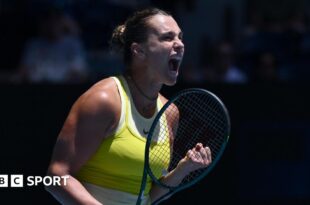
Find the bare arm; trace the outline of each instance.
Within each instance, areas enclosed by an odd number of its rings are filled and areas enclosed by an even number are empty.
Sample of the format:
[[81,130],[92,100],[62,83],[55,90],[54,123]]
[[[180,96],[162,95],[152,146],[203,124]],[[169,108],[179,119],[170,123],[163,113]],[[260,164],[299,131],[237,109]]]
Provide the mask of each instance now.
[[[183,178],[189,174],[191,172],[200,168],[203,168],[209,166],[209,165],[212,161],[211,154],[209,147],[205,147],[200,143],[198,143],[195,147],[188,151],[185,157],[181,160],[180,161],[176,167],[176,168],[171,171],[166,175],[161,178],[161,182],[164,184],[171,186],[177,186],[182,182]],[[162,196],[169,192],[169,190],[167,189],[154,184],[152,187],[150,194],[152,202],[156,201],[158,199]]]
[[58,176],[69,175],[66,186],[50,186],[45,188],[61,203],[64,204],[94,205],[101,204],[95,198],[91,196],[83,186],[74,176],[81,167],[92,155],[97,149],[106,136],[110,134],[117,125],[118,117],[118,112],[117,99],[115,93],[117,93],[110,80],[105,80],[108,82],[103,82],[102,85],[92,88],[79,98],[72,108],[57,139],[50,165],[48,169],[48,175],[54,175]]
[[[212,161],[210,148],[204,147],[201,143],[197,143],[195,147],[188,151],[185,157],[181,159],[176,168],[172,170],[166,175],[161,178],[161,183],[171,186],[178,186],[182,182],[183,178],[191,172],[200,168],[207,167]],[[171,153],[173,153],[173,145],[174,137],[177,131],[179,118],[179,112],[177,107],[171,104],[166,112],[170,114],[166,114],[168,126],[170,129],[169,133],[170,141],[170,145]],[[151,200],[154,202],[162,196],[169,192],[169,190],[161,187],[155,184],[154,183],[150,192]],[[168,101],[162,97],[162,101],[165,103]]]

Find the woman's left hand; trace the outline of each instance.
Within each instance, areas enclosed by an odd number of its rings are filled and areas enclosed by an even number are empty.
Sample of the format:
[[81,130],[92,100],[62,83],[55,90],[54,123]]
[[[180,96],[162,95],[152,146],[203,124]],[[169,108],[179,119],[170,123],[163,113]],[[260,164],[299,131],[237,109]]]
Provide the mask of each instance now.
[[187,174],[191,172],[201,168],[205,168],[210,165],[212,161],[211,152],[210,148],[208,147],[202,147],[204,146],[200,143],[197,143],[195,147],[189,150],[184,158],[179,162],[178,167],[182,169],[183,172],[184,170]]

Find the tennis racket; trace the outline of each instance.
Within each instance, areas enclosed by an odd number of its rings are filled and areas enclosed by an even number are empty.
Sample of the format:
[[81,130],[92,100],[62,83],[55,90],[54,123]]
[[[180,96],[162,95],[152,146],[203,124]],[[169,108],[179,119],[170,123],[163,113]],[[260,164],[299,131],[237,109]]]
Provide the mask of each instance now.
[[[154,183],[169,190],[169,192],[152,203],[157,204],[169,196],[193,185],[207,175],[215,166],[221,157],[228,141],[230,133],[230,120],[228,112],[224,104],[215,94],[203,89],[192,88],[184,90],[178,93],[162,107],[153,122],[146,140],[144,169],[139,196],[136,204],[140,205],[149,176]],[[204,147],[207,146],[211,149],[212,162],[209,166],[191,172],[183,179],[181,183],[176,186],[171,186],[163,183],[160,179],[164,173],[168,173],[176,167],[180,160],[184,158],[187,152],[194,147],[198,143],[202,143]]]

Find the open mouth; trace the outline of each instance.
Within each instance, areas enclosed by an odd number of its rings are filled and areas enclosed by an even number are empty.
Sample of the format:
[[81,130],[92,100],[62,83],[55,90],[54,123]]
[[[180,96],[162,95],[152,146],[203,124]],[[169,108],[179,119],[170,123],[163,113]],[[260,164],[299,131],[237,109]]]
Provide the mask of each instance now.
[[172,71],[178,71],[180,64],[180,60],[176,59],[170,59],[169,62],[169,66]]

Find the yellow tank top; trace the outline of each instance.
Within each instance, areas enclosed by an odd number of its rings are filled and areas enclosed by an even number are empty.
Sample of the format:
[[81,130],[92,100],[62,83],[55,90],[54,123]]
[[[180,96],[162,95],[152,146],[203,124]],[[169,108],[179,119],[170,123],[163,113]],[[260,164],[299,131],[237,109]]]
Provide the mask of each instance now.
[[[142,179],[144,164],[144,158],[146,139],[147,134],[155,117],[162,105],[162,104],[159,98],[157,100],[157,107],[154,116],[150,118],[145,118],[139,114],[133,102],[127,83],[123,77],[119,76],[120,77],[113,77],[117,85],[121,100],[122,107],[121,115],[118,126],[115,133],[105,139],[91,158],[80,170],[76,176],[80,181],[90,183],[99,186],[126,192],[137,195],[140,189]],[[168,136],[161,137],[161,140],[152,143],[151,148],[152,146],[151,152],[156,152],[160,149],[164,149],[166,153],[170,153],[169,138]],[[155,175],[159,178],[168,167],[170,154],[166,161],[149,165],[159,167],[162,172],[158,171]],[[148,194],[151,188],[151,180],[148,176],[147,184],[144,194]],[[153,162],[151,158],[149,162]]]

